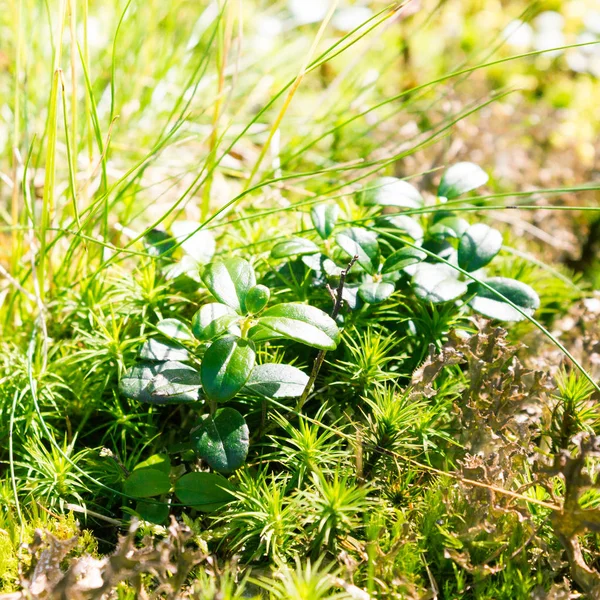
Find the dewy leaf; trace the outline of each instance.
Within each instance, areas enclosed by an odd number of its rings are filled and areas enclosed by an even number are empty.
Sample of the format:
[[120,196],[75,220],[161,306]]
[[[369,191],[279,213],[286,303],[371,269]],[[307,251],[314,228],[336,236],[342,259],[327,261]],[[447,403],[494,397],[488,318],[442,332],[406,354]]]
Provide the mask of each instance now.
[[176,482],[174,490],[177,497],[182,503],[204,512],[211,512],[220,508],[231,501],[235,500],[235,496],[229,491],[234,489],[227,479],[217,474],[209,473],[192,472],[183,476]]
[[377,227],[385,229],[393,229],[398,230],[398,233],[403,234],[411,238],[419,244],[423,241],[424,233],[422,226],[413,218],[406,215],[384,215],[386,216],[379,217],[376,222]]
[[216,411],[214,416],[206,415],[201,425],[193,434],[193,440],[194,446],[201,458],[205,460],[213,470],[225,473],[231,472],[243,465],[247,457],[249,446],[249,432],[248,427],[242,415],[234,409],[226,407]]
[[[496,277],[485,280],[486,284],[503,295],[522,310],[526,315],[531,316],[540,305],[540,301],[536,292],[530,286],[513,279]],[[476,295],[470,300],[469,305],[478,312],[488,317],[504,321],[519,321],[526,318],[519,311],[479,283],[476,288]]]
[[195,314],[192,319],[192,333],[199,341],[208,341],[228,331],[235,333],[231,328],[235,322],[239,319],[239,315],[231,308],[225,304],[213,302],[202,306]]
[[407,208],[419,208],[423,206],[423,199],[420,193],[414,186],[407,182],[394,177],[382,177],[376,179],[368,184],[359,195],[360,203],[367,205],[392,206]]
[[160,320],[160,322],[155,326],[165,336],[172,339],[182,341],[192,341],[193,337],[192,333],[188,326],[177,319],[171,318]]
[[338,245],[351,257],[358,256],[358,262],[364,270],[371,274],[375,274],[377,270],[379,258],[379,246],[376,234],[363,228],[354,227],[341,231],[335,238]]
[[489,177],[478,165],[470,162],[459,162],[448,168],[444,173],[437,192],[437,195],[448,199],[452,199],[483,185],[488,181]]
[[200,375],[193,367],[174,361],[160,363],[141,363],[128,370],[119,383],[119,389],[124,396],[146,403],[159,404],[193,402],[199,400],[199,391],[201,387]]
[[259,325],[272,330],[290,339],[324,350],[332,350],[336,348],[340,338],[340,332],[334,320],[318,308],[299,303],[283,303],[267,309],[258,320]]
[[270,298],[270,289],[263,285],[259,284],[249,290],[246,300],[247,309],[249,313],[254,314],[258,313],[263,310],[268,303]]
[[415,248],[410,247],[406,247],[398,250],[391,254],[385,261],[382,269],[382,273],[385,274],[403,269],[408,266],[419,263],[427,258],[427,254],[424,252]]
[[464,294],[467,290],[467,283],[457,280],[457,272],[451,267],[445,264],[438,264],[420,263],[418,266],[411,283],[417,296],[422,299],[434,303],[441,303],[456,299]]
[[338,219],[339,213],[339,208],[337,204],[317,204],[311,210],[311,215],[312,223],[322,239],[327,239],[333,231]]
[[378,282],[368,282],[364,283],[359,287],[358,292],[359,295],[363,301],[369,304],[376,304],[384,301],[392,295],[395,290],[395,286],[389,282],[382,281]]
[[154,454],[147,459],[139,463],[134,467],[133,471],[150,468],[159,470],[169,475],[171,467],[170,460],[167,454]]
[[213,257],[216,247],[216,243],[213,234],[208,230],[200,229],[200,224],[192,221],[177,221],[172,224],[171,229],[174,237],[186,254],[190,256],[199,263],[204,264],[208,263]]
[[271,255],[272,258],[277,259],[285,258],[293,256],[300,256],[308,254],[313,254],[319,252],[319,248],[313,241],[300,237],[291,237],[290,239],[278,243],[272,248]]
[[309,378],[303,371],[291,365],[274,363],[268,363],[255,366],[246,384],[244,391],[263,397],[279,399],[280,398],[297,397],[301,396],[308,382]]
[[163,362],[168,361],[185,361],[189,360],[189,354],[187,350],[179,345],[162,342],[154,338],[150,338],[143,345],[140,351],[140,357],[142,360],[155,361],[159,361]]
[[255,354],[254,343],[250,340],[242,339],[233,335],[227,335],[213,342],[204,355],[201,366],[201,376],[203,388],[207,397],[214,401],[225,402],[231,399],[242,389],[249,377],[255,362]]
[[221,302],[227,305],[240,314],[245,314],[246,310],[245,303],[245,299],[249,290],[256,285],[255,273],[253,267],[245,260],[240,258],[234,257],[221,262],[215,262],[208,265],[205,270],[203,276],[204,283],[214,296]]
[[458,263],[461,268],[470,272],[475,271],[489,263],[498,253],[502,246],[502,235],[495,229],[491,228],[484,224],[480,223],[472,226],[463,233],[460,240],[458,248]]
[[146,468],[138,470],[134,470],[125,481],[124,486],[124,493],[135,498],[147,498],[165,494],[169,492],[171,488],[171,483],[168,474],[161,470],[150,468]]

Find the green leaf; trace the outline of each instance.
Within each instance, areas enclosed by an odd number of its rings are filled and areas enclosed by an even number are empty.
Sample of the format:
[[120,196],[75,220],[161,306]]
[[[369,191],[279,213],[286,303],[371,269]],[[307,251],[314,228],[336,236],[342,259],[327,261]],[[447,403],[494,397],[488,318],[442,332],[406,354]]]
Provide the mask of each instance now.
[[379,246],[376,234],[363,228],[353,227],[340,232],[336,237],[336,243],[351,257],[358,256],[358,263],[370,274],[375,274],[377,270],[379,259]]
[[191,341],[194,339],[191,331],[188,326],[177,319],[171,318],[160,320],[160,322],[155,326],[165,336],[172,339],[182,341]]
[[465,193],[483,185],[488,181],[489,177],[478,165],[470,162],[459,162],[448,168],[444,173],[436,195],[449,199],[453,199]]
[[358,293],[363,301],[369,304],[374,304],[382,302],[389,298],[395,290],[395,286],[388,282],[380,281],[378,282],[367,282],[362,284],[359,288]]
[[222,303],[227,305],[240,314],[246,314],[245,300],[249,290],[257,284],[253,267],[244,259],[234,257],[221,262],[215,262],[208,265],[203,273],[203,281],[212,294]]
[[364,188],[359,197],[361,204],[368,205],[391,206],[406,208],[419,208],[423,206],[423,199],[419,191],[412,185],[406,181],[393,177],[380,177],[369,183],[368,187]]
[[324,350],[332,350],[336,348],[340,338],[340,333],[334,320],[318,308],[299,303],[283,303],[267,309],[258,320],[258,324],[290,339]]
[[213,302],[203,305],[195,314],[192,319],[192,333],[199,341],[208,341],[217,337],[225,332],[236,333],[234,328],[237,327],[237,333],[240,329],[235,324],[240,316],[231,308],[225,304]]
[[248,427],[243,417],[238,411],[226,407],[216,411],[214,416],[206,415],[201,425],[193,434],[193,440],[194,446],[201,458],[205,460],[214,470],[225,473],[231,472],[243,465],[247,457],[249,446],[249,432]]
[[180,502],[201,511],[207,512],[211,512],[220,508],[231,501],[235,500],[235,496],[231,492],[234,488],[227,479],[217,474],[209,473],[192,472],[183,476],[176,482],[174,490],[176,495]]
[[165,231],[155,228],[144,235],[144,241],[149,255],[157,257],[166,257],[170,256],[175,248],[176,244],[175,240]]
[[151,456],[147,459],[139,463],[134,467],[134,471],[143,469],[150,468],[162,471],[168,475],[170,472],[171,467],[170,460],[167,454],[156,454]]
[[245,386],[244,391],[263,397],[273,398],[277,399],[282,398],[288,398],[301,396],[310,378],[301,370],[291,365],[274,363],[267,363],[255,366]]
[[319,253],[317,254],[307,255],[303,256],[301,260],[305,265],[319,274],[324,273],[330,276],[334,276],[339,277],[342,270],[338,265],[324,254]]
[[495,229],[491,228],[484,224],[480,223],[470,227],[465,231],[460,239],[458,250],[458,263],[461,268],[470,272],[478,270],[489,263],[498,253],[502,246],[502,235]]
[[139,515],[141,519],[161,526],[166,520],[169,515],[170,507],[168,503],[149,502],[141,500],[136,503],[135,512]]
[[319,248],[313,241],[300,237],[291,237],[290,239],[278,243],[272,248],[271,255],[272,258],[277,259],[285,258],[293,256],[300,256],[308,254],[313,254],[319,252]]
[[[540,305],[540,299],[536,292],[529,286],[516,280],[508,278],[496,277],[485,280],[486,284],[504,296],[518,307],[528,316],[532,316]],[[519,311],[479,283],[476,288],[476,295],[469,301],[469,305],[476,311],[488,317],[504,321],[520,321],[526,318]]]
[[200,375],[194,368],[176,361],[169,361],[162,363],[141,363],[129,369],[119,383],[119,389],[124,396],[146,403],[159,404],[193,402],[199,400],[199,391],[201,386]]
[[460,238],[469,227],[469,223],[464,219],[454,216],[448,216],[436,221],[428,230],[429,236],[438,240],[444,240],[450,238]]
[[440,303],[453,300],[463,295],[467,290],[467,286],[465,282],[457,280],[457,272],[451,267],[445,264],[434,264],[422,263],[417,266],[417,270],[414,275],[411,283],[417,296],[423,300],[435,303]]
[[172,224],[171,229],[174,237],[185,253],[199,263],[204,264],[208,263],[213,258],[216,248],[216,244],[212,231],[200,229],[200,224],[192,221],[177,221]]
[[124,482],[124,494],[138,498],[148,498],[165,494],[169,492],[171,488],[171,483],[168,474],[161,470],[149,468],[134,470]]
[[233,335],[226,335],[213,342],[204,355],[201,366],[201,376],[204,392],[209,399],[219,402],[225,402],[231,399],[242,389],[249,377],[255,362],[255,354],[254,343],[250,340],[245,340]]
[[189,354],[186,349],[176,344],[173,344],[160,341],[154,338],[150,338],[143,345],[140,351],[140,357],[142,360],[155,361],[159,361],[163,362],[168,361],[185,361],[189,360]]
[[333,231],[337,222],[339,214],[339,208],[337,204],[320,204],[314,206],[311,210],[311,215],[312,223],[322,239],[327,239]]
[[270,298],[270,290],[268,287],[259,284],[249,290],[246,300],[247,309],[250,314],[256,314],[263,310],[268,303]]
[[419,263],[427,258],[427,254],[424,252],[418,249],[410,247],[406,247],[398,250],[391,254],[385,261],[382,269],[382,273],[385,274],[403,269],[408,266]]
[[398,231],[398,233],[405,235],[411,238],[416,242],[420,244],[424,237],[424,232],[422,226],[413,218],[406,215],[386,215],[377,219],[376,224],[378,227],[386,229],[394,229]]

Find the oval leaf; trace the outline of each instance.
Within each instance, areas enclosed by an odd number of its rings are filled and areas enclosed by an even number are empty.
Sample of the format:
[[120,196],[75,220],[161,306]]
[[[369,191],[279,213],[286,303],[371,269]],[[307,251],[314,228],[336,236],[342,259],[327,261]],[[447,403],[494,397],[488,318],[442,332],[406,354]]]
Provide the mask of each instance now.
[[318,276],[324,273],[330,276],[334,276],[339,277],[343,269],[337,266],[332,260],[322,253],[307,255],[303,256],[301,260],[305,265],[316,272]]
[[424,237],[424,232],[422,226],[413,218],[406,215],[387,215],[377,219],[376,226],[386,229],[391,229],[398,230],[398,233],[405,235],[411,238],[416,242],[420,244]]
[[423,199],[419,191],[412,185],[406,181],[393,177],[382,177],[376,179],[372,182],[361,192],[360,199],[362,204],[367,205],[392,206],[406,208],[419,208],[423,206]]
[[477,165],[470,162],[459,162],[448,168],[443,175],[436,195],[450,199],[455,198],[462,194],[477,188],[486,183],[489,178],[486,172]]
[[174,237],[185,253],[199,263],[204,264],[208,263],[212,259],[216,249],[216,243],[213,235],[211,231],[201,229],[200,224],[192,221],[177,221],[172,224],[171,229]]
[[183,476],[176,482],[174,490],[177,497],[182,503],[205,512],[211,512],[236,499],[230,491],[234,489],[227,479],[217,474],[209,473],[192,472]]
[[340,332],[334,320],[318,308],[299,303],[283,303],[267,309],[258,320],[259,325],[267,328],[290,339],[324,350],[332,350],[336,348],[340,338]]
[[133,471],[150,468],[162,471],[168,475],[170,472],[171,466],[169,457],[165,454],[156,454],[151,456],[147,459],[139,463],[134,467]]
[[249,445],[249,432],[248,427],[242,415],[237,411],[231,408],[223,408],[216,411],[214,416],[206,415],[203,422],[193,435],[194,446],[199,454],[214,470],[225,473],[231,472],[243,465],[247,457]]
[[279,399],[278,398],[300,397],[309,381],[309,377],[301,370],[291,365],[272,363],[263,364],[255,366],[245,386],[244,391],[263,397]]
[[300,256],[319,252],[319,248],[313,241],[300,237],[291,237],[293,238],[278,243],[272,248],[271,257],[275,259],[279,259],[294,256]]
[[156,326],[157,330],[167,337],[175,340],[184,341],[193,341],[193,336],[191,331],[187,325],[177,319],[170,318],[159,321]]
[[162,495],[168,493],[171,487],[171,483],[168,474],[161,470],[150,468],[146,468],[138,470],[134,470],[125,481],[124,486],[124,493],[135,498],[147,498]]
[[461,268],[469,272],[475,271],[489,263],[498,253],[502,246],[502,235],[495,229],[491,228],[484,224],[480,223],[468,228],[461,237],[458,248],[458,263]]
[[[527,315],[531,317],[540,304],[539,295],[529,286],[516,280],[508,278],[497,277],[486,280],[486,284],[504,296],[518,307]],[[504,321],[520,321],[527,318],[513,307],[491,291],[479,284],[476,289],[476,296],[470,300],[469,305],[478,312],[488,317]]]
[[358,262],[364,270],[371,274],[376,273],[379,260],[379,246],[376,234],[363,228],[353,227],[340,232],[335,238],[338,245],[351,257],[358,256]]
[[411,282],[416,295],[423,300],[435,303],[440,303],[453,300],[463,295],[467,290],[467,286],[465,282],[457,280],[456,275],[457,272],[449,266],[444,264],[434,264],[422,263],[419,264]]
[[[233,309],[223,304],[214,302],[204,305],[196,312],[192,319],[192,333],[199,341],[207,341],[215,338],[230,330],[239,317]],[[232,334],[236,331],[230,331]]]
[[383,281],[378,282],[367,282],[362,284],[359,288],[358,293],[363,301],[370,304],[374,304],[382,302],[389,298],[395,290],[395,286],[391,283]]
[[381,272],[385,274],[403,269],[408,266],[419,263],[427,258],[427,254],[424,252],[415,248],[407,247],[396,251],[389,256],[385,261]]
[[263,310],[268,303],[270,298],[270,290],[268,287],[259,284],[251,289],[248,293],[246,300],[247,309],[250,314],[255,314]]
[[201,387],[200,374],[192,367],[176,361],[171,361],[162,363],[141,363],[128,370],[119,383],[119,389],[124,396],[146,403],[159,404],[190,402],[197,401],[199,397],[199,391]]
[[436,221],[428,230],[429,236],[439,241],[451,238],[460,238],[469,227],[469,223],[464,219],[454,216],[449,216]]
[[314,226],[322,239],[327,239],[331,234],[337,222],[339,214],[339,208],[337,204],[321,204],[314,206],[311,210],[311,219]]
[[204,355],[201,366],[201,376],[203,388],[207,397],[214,401],[223,402],[230,400],[242,389],[249,377],[255,362],[255,354],[254,343],[250,340],[245,340],[233,335],[227,335],[213,342]]
[[203,280],[206,286],[217,299],[231,308],[240,314],[245,314],[246,310],[245,303],[245,299],[249,290],[256,285],[256,281],[254,269],[247,261],[240,258],[235,257],[221,262],[214,262],[207,266],[203,275]]
[[144,343],[140,351],[140,357],[142,360],[153,361],[185,361],[189,360],[189,354],[186,349],[174,343],[166,343],[153,338],[151,338]]

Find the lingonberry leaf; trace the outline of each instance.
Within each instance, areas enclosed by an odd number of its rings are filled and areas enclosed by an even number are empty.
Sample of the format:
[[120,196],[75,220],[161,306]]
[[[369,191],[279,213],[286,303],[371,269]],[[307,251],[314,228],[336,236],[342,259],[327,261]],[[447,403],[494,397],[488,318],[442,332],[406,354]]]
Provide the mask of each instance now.
[[245,300],[249,290],[257,284],[253,267],[244,259],[235,257],[223,261],[213,262],[206,267],[202,277],[205,284],[212,294],[222,303],[227,305],[240,314],[246,314]]
[[499,231],[488,226],[482,223],[478,223],[468,228],[461,236],[458,248],[458,263],[461,268],[469,272],[478,270],[489,263],[498,253],[502,246],[502,236]]
[[333,231],[337,222],[339,214],[339,208],[337,204],[317,204],[311,210],[311,218],[313,225],[322,239],[327,239]]
[[467,284],[457,279],[456,270],[445,264],[438,264],[420,263],[412,279],[411,283],[417,296],[422,299],[434,303],[441,303],[450,301],[456,299],[464,294],[467,290]]
[[248,427],[243,417],[238,411],[226,406],[216,411],[214,415],[205,415],[201,424],[192,434],[193,445],[199,456],[207,462],[214,470],[225,473],[232,472],[243,465],[247,457],[249,446],[249,432]]
[[485,184],[489,178],[487,174],[477,165],[471,162],[459,162],[448,168],[443,175],[437,193],[438,197],[444,197],[450,200]]
[[419,208],[423,206],[423,199],[419,191],[411,184],[406,181],[393,177],[380,177],[369,183],[359,194],[359,203],[367,205],[391,206],[405,208]]
[[249,377],[255,362],[255,352],[254,343],[250,340],[240,338],[234,335],[226,335],[213,342],[204,355],[201,366],[201,378],[204,391],[208,398],[217,402],[225,402],[231,399],[242,389]]
[[229,481],[222,476],[214,473],[196,472],[192,472],[183,476],[175,482],[174,490],[177,497],[182,503],[204,512],[211,512],[220,508],[235,499],[231,491],[235,489]]
[[[516,305],[526,316],[532,316],[540,305],[540,299],[536,292],[528,285],[513,279],[500,277],[495,277],[485,280],[486,284]],[[526,318],[524,315],[499,296],[480,284],[476,284],[475,295],[468,304],[476,311],[490,318],[506,321],[520,321]]]
[[258,324],[287,338],[324,350],[331,350],[336,348],[340,338],[340,332],[334,320],[318,308],[300,303],[283,303],[267,309],[258,320]]
[[371,274],[375,274],[379,264],[379,246],[376,234],[366,229],[357,227],[353,227],[344,230],[337,235],[335,239],[338,245],[351,257],[358,256],[357,261],[364,270]]

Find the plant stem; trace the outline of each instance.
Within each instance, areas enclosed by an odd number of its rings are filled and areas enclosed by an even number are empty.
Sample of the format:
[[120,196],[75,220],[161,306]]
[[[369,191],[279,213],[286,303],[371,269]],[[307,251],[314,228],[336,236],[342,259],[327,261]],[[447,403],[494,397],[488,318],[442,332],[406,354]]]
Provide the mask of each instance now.
[[[358,259],[356,254],[351,260],[346,268],[341,272],[338,286],[334,294],[329,286],[328,288],[334,301],[334,305],[330,316],[335,320],[339,313],[343,304],[343,300],[342,296],[347,274]],[[315,360],[309,379],[297,404],[296,411],[300,412],[315,382],[324,360],[327,350],[321,350]]]

